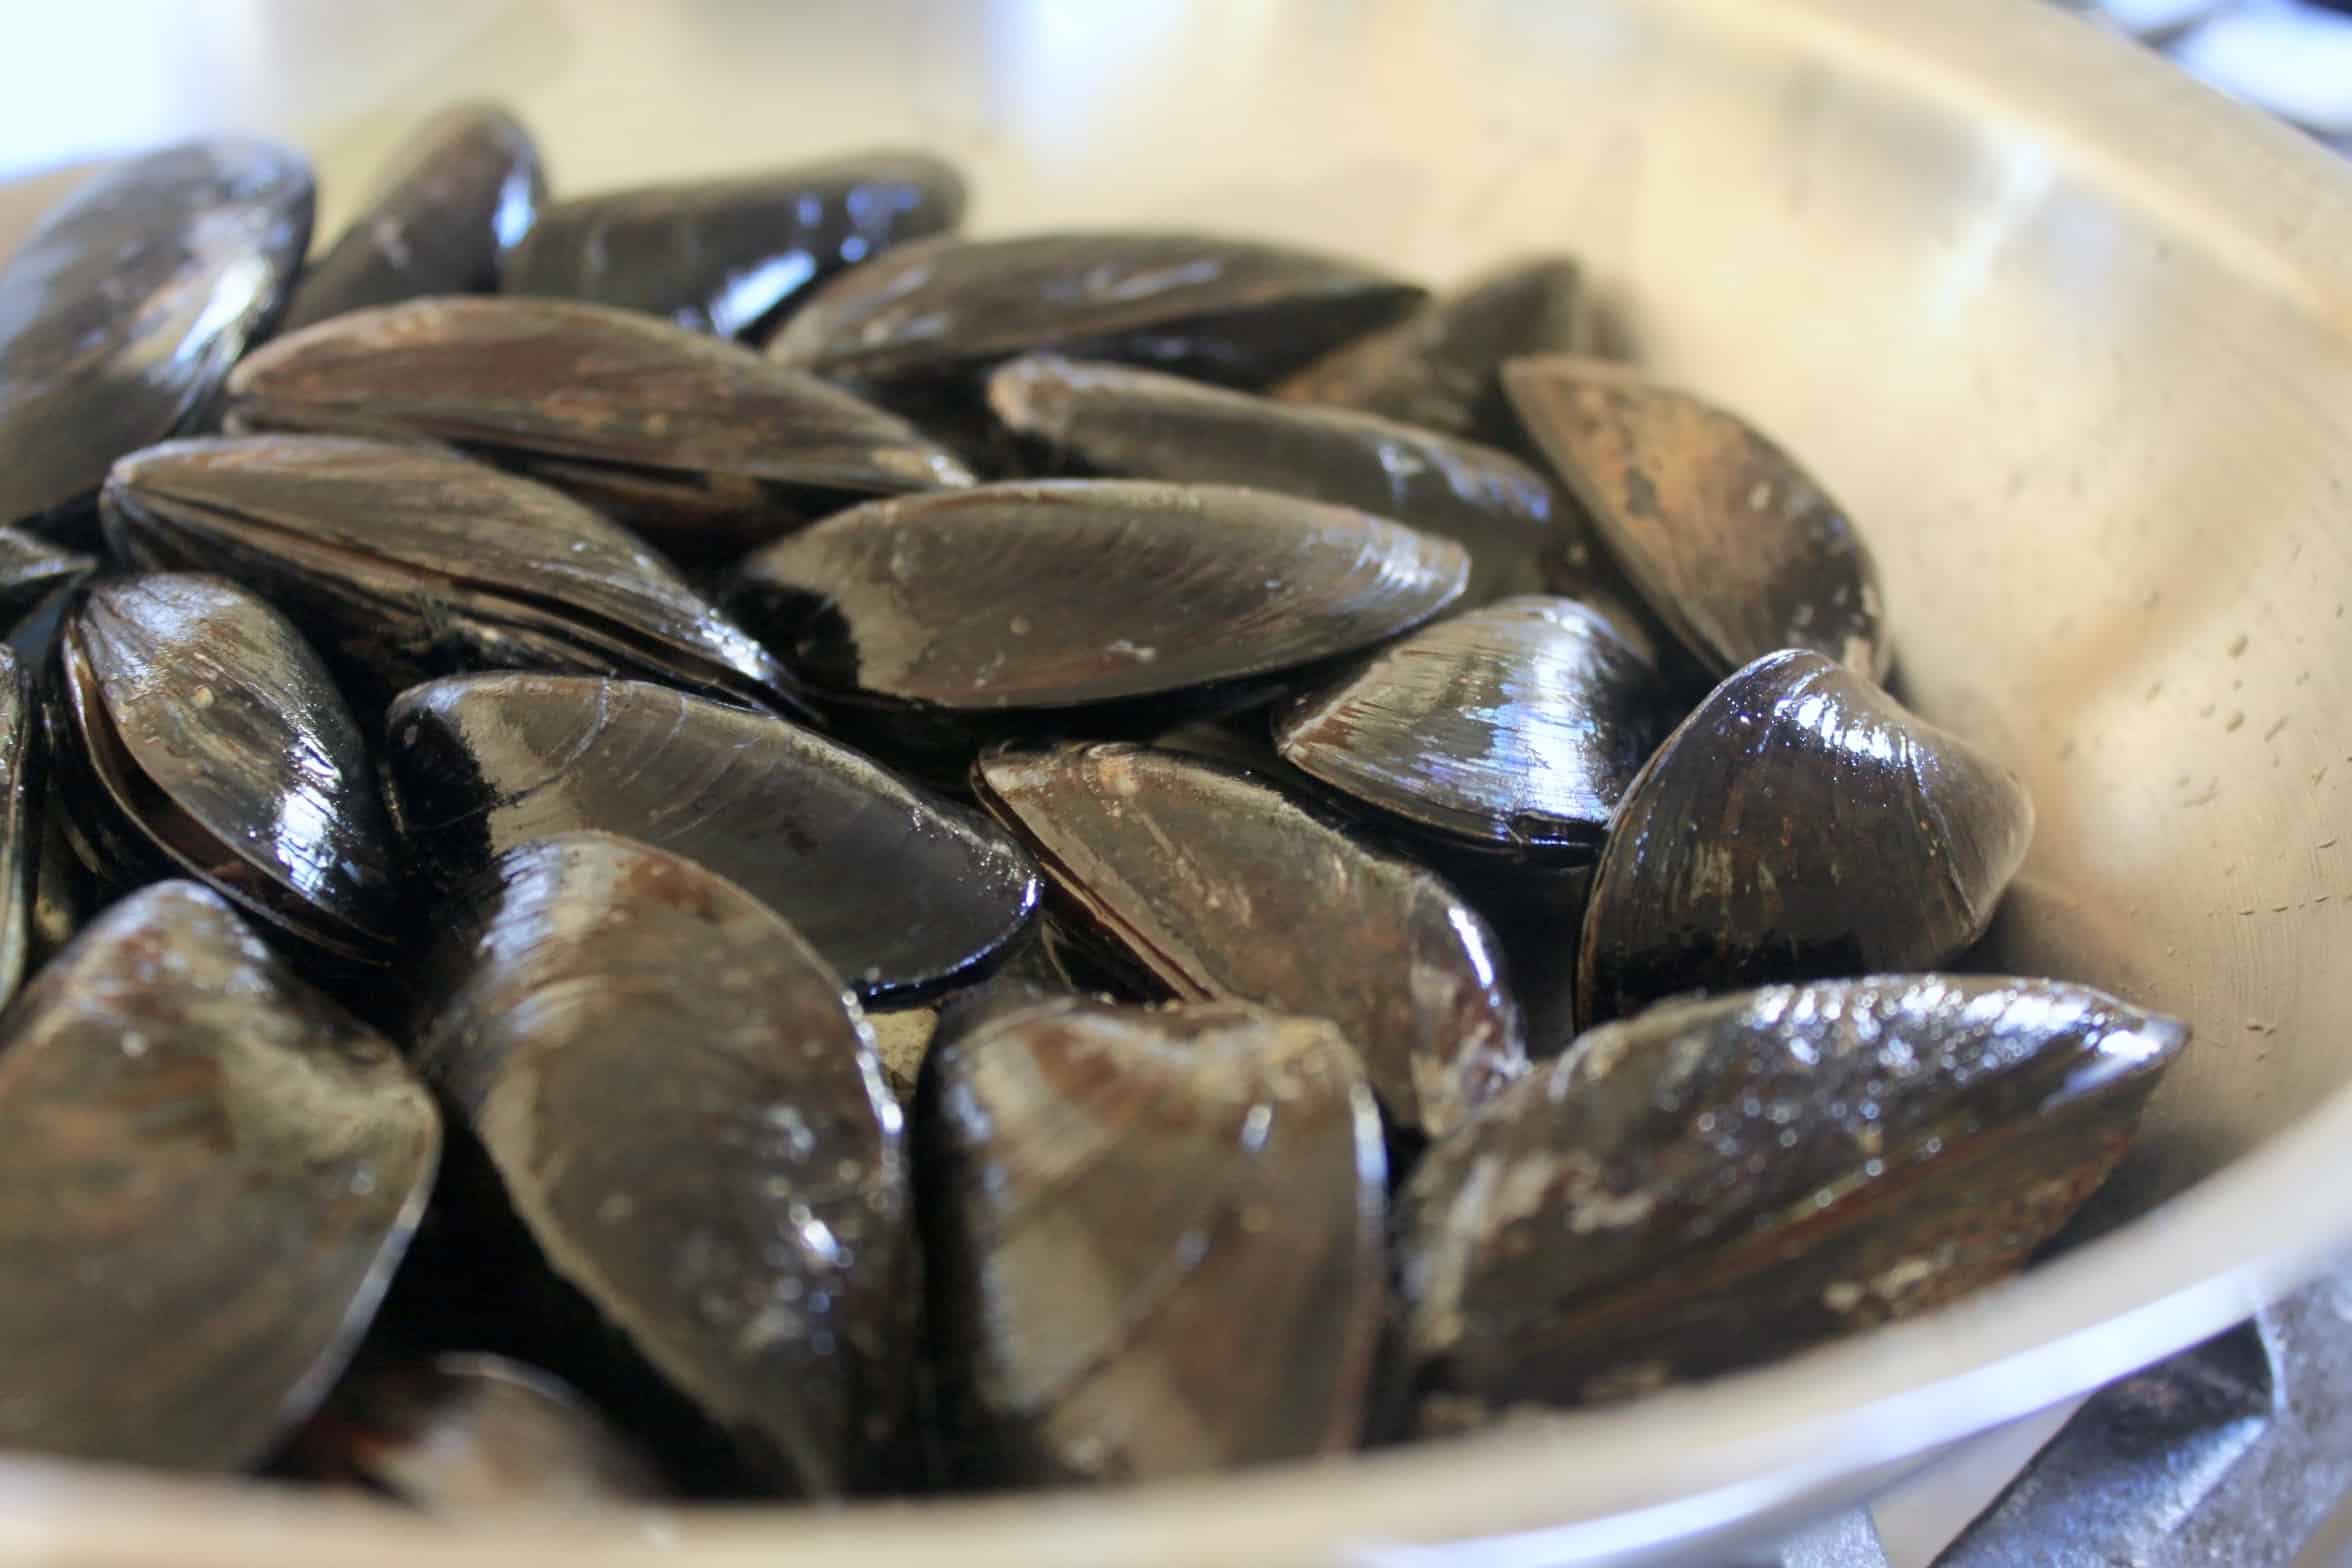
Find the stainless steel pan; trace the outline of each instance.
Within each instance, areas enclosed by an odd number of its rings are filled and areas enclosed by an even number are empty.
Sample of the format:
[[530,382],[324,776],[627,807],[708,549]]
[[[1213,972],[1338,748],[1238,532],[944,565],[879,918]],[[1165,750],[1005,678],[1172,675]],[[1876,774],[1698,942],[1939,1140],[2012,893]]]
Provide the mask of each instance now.
[[[1568,245],[1592,259],[1641,358],[1750,412],[1814,464],[1877,541],[1913,702],[2006,753],[2036,789],[2043,824],[2029,876],[1997,932],[2007,963],[2095,980],[2192,1016],[2201,1036],[2073,1252],[1944,1314],[1744,1376],[1524,1431],[1351,1462],[1122,1495],[977,1506],[686,1516],[461,1534],[367,1509],[29,1465],[0,1467],[0,1549],[59,1563],[608,1563],[1016,1565],[1422,1563],[1437,1542],[1482,1565],[1677,1559],[1850,1499],[1937,1447],[2132,1369],[2242,1316],[2352,1234],[2352,314],[2352,168],[2078,21],[2025,0],[1489,0],[1444,6],[1020,1],[784,8],[432,1],[391,13],[288,3],[198,8],[222,27],[176,32],[180,75],[215,71],[222,90],[181,102],[183,117],[288,133],[321,152],[331,230],[378,154],[429,103],[480,91],[509,98],[542,133],[564,190],[894,139],[938,144],[972,168],[984,227],[1161,220],[1273,231],[1442,278],[1519,246]],[[89,74],[85,121],[103,129],[111,58],[64,49],[38,71]]]

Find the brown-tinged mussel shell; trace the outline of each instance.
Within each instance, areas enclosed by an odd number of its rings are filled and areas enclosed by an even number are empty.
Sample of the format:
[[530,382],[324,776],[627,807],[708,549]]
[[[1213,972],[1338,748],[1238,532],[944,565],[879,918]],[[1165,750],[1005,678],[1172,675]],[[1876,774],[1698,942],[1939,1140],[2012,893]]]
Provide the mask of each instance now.
[[676,553],[745,548],[847,498],[957,487],[973,482],[963,463],[901,419],[811,375],[764,360],[752,350],[628,310],[552,299],[433,297],[347,314],[277,340],[249,356],[229,379],[230,417],[240,430],[276,429],[446,441],[523,467],[602,506]]
[[1342,344],[1273,387],[1272,395],[1283,400],[1353,409],[1461,437],[1495,440],[1515,429],[1504,401],[1498,372],[1508,358],[1585,351],[1590,333],[1579,264],[1567,256],[1537,256],[1512,261],[1422,305],[1392,324]]
[[873,151],[752,175],[590,194],[552,203],[508,260],[502,286],[511,293],[579,299],[638,310],[724,337],[761,337],[818,283],[891,247],[954,228],[965,210],[965,183],[953,166],[919,152]]
[[768,545],[742,562],[728,604],[819,693],[966,713],[1067,708],[1134,699],[1241,680],[1354,651],[1410,629],[1460,598],[1469,568],[1459,545],[1345,508],[1245,488],[1115,480],[1065,480],[984,485],[967,491],[868,503]]
[[61,1456],[191,1470],[233,1471],[253,1464],[324,1395],[365,1327],[424,1207],[440,1145],[436,1110],[391,1045],[299,980],[218,896],[194,884],[169,881],[116,903],[30,981],[0,1020],[0,1237],[11,1263],[11,1288],[0,1296],[0,1339],[13,1348],[0,1375],[0,1443]]
[[1599,615],[1567,599],[1522,595],[1433,623],[1301,693],[1275,720],[1276,747],[1283,759],[1319,781],[1414,827],[1472,847],[1564,860],[1589,859],[1596,853],[1617,803],[1673,717],[1659,676]]
[[66,826],[79,856],[101,880],[124,886],[175,874],[203,881],[264,927],[339,968],[388,964],[404,939],[402,891],[392,837],[364,736],[317,654],[290,622],[263,600],[223,578],[180,574],[141,574],[103,579],[83,591],[66,621],[55,663],[51,710]]
[[1457,541],[1470,555],[1469,603],[1540,585],[1541,559],[1560,548],[1554,532],[1584,527],[1580,516],[1566,514],[1548,479],[1503,451],[1368,415],[1295,406],[1150,370],[1036,354],[1001,366],[988,378],[987,400],[999,422],[1041,448],[1055,466],[1129,478],[1247,486],[1355,508]]
[[1621,800],[1596,872],[1578,956],[1579,1016],[1587,1027],[1680,991],[1734,989],[1766,982],[1935,968],[1947,964],[1981,936],[2030,843],[2035,818],[2031,799],[2016,776],[1968,742],[1921,720],[1872,683],[1818,654],[1791,649],[1759,659],[1719,685],[1662,743]]
[[387,763],[395,784],[402,831],[421,867],[448,885],[463,882],[514,845],[578,829],[617,833],[701,862],[768,903],[867,1001],[931,994],[985,967],[1022,933],[1038,898],[1037,874],[1024,852],[987,817],[902,783],[867,756],[786,721],[640,682],[518,672],[444,678],[401,694],[387,715]]
[[493,104],[458,104],[430,117],[397,147],[357,214],[332,246],[305,269],[287,306],[281,332],[293,332],[342,313],[423,296],[488,292],[498,285],[501,262],[531,227],[546,190],[540,155],[529,133],[509,112]]
[[309,165],[295,152],[266,142],[228,139],[175,145],[102,170],[83,183],[0,268],[0,524],[85,508],[117,457],[182,431],[204,415],[237,357],[276,317],[308,244],[314,196]]
[[1357,1056],[1333,1025],[1229,1001],[1144,1009],[1066,997],[996,1015],[939,1047],[926,1067],[917,1113],[933,1313],[950,1467],[967,1479],[1017,1483],[1142,1480],[1345,1450],[1360,1440],[1383,1299],[1385,1164],[1378,1117]]
[[980,800],[1031,847],[1068,916],[1182,1000],[1234,999],[1333,1021],[1363,1057],[1372,1086],[1396,1126],[1438,1136],[1525,1070],[1520,1015],[1505,986],[1492,934],[1444,882],[1416,863],[1368,847],[1318,814],[1260,781],[1204,759],[1117,742],[984,756],[973,774]]
[[843,983],[787,923],[749,894],[694,862],[605,834],[569,834],[515,848],[449,914],[452,929],[427,969],[414,1058],[475,1139],[547,1269],[601,1315],[608,1337],[593,1361],[634,1360],[736,1441],[742,1462],[769,1485],[805,1496],[831,1496],[867,1481],[902,1417],[918,1289],[900,1111],[884,1084],[869,1031]]
[[1060,232],[982,239],[942,236],[901,246],[826,283],[768,340],[769,357],[855,383],[900,385],[956,379],[1023,352],[1039,350],[1149,365],[1220,384],[1258,388],[1336,344],[1390,320],[1420,300],[1423,290],[1352,262],[1259,241],[1195,233],[1137,230]]
[[1427,1429],[1475,1424],[1520,1403],[1570,1405],[1619,1397],[1778,1356],[1830,1337],[1926,1311],[2010,1273],[2076,1209],[2114,1165],[2159,1074],[2186,1044],[2187,1026],[2086,988],[2052,981],[1927,974],[1818,982],[1666,1004],[1584,1035],[1567,1056],[1523,1081],[1427,1154],[1400,1195],[1397,1230],[1410,1358]]
[[1778,445],[1733,414],[1610,362],[1564,355],[1513,360],[1503,368],[1504,387],[1529,436],[1553,465],[1643,599],[1709,676],[1719,678],[1767,653],[1790,647],[1815,650],[1872,680],[1883,680],[1892,662],[1875,564],[1860,531],[1820,486]]
[[289,1467],[311,1478],[388,1497],[428,1514],[454,1518],[510,1509],[570,1510],[644,1502],[669,1495],[659,1469],[574,1391],[545,1372],[490,1354],[448,1352],[427,1357],[387,1361],[354,1368],[289,1446]]
[[328,659],[363,712],[379,710],[398,691],[440,675],[495,667],[638,676],[777,711],[799,712],[796,683],[752,638],[721,615],[636,537],[556,491],[429,444],[311,436],[258,436],[172,442],[125,458],[108,480],[101,507],[107,540],[117,557],[157,569],[217,572],[253,586],[289,615]]

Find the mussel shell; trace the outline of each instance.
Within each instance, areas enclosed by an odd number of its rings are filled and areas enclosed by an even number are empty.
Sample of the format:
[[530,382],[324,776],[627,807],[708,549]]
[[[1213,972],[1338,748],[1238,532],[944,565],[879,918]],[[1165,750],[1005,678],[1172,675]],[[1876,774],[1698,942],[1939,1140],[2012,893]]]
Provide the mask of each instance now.
[[1276,746],[1284,760],[1334,788],[1418,827],[1481,847],[1565,859],[1589,858],[1597,851],[1614,808],[1672,717],[1657,673],[1596,614],[1566,599],[1524,595],[1433,623],[1302,694],[1275,719]]
[[510,1509],[564,1510],[648,1501],[668,1495],[659,1470],[568,1387],[544,1372],[490,1354],[446,1353],[356,1368],[289,1446],[295,1467],[317,1480],[352,1484],[433,1515],[456,1517]]
[[265,924],[338,961],[388,963],[401,939],[401,889],[392,842],[366,740],[320,659],[289,622],[266,602],[222,578],[170,573],[108,578],[86,590],[65,627],[57,668],[63,777],[85,785],[67,791],[67,821],[93,871],[134,883],[157,873],[198,878]]
[[1001,365],[988,379],[987,400],[1000,422],[1082,471],[1131,478],[1250,486],[1355,508],[1457,541],[1470,554],[1471,574],[1465,597],[1474,603],[1537,584],[1542,556],[1561,547],[1551,537],[1558,528],[1582,530],[1581,516],[1566,515],[1548,480],[1505,452],[1367,415],[1289,405],[1155,371],[1039,355]]
[[1864,678],[1816,653],[1789,650],[1759,659],[1719,685],[1659,747],[1621,801],[1597,870],[1578,955],[1579,1015],[1588,1026],[1681,991],[1730,989],[1772,981],[1933,968],[1947,963],[1983,934],[2004,888],[2023,861],[2035,824],[2032,801],[2015,775],[1965,741],[1917,718]]
[[567,300],[432,296],[345,315],[275,341],[249,356],[229,379],[231,414],[240,427],[427,438],[509,454],[612,465],[640,473],[734,477],[851,494],[893,494],[969,484],[972,477],[959,461],[899,419],[817,378],[764,360],[748,349],[629,311]]
[[1580,267],[1566,256],[1538,256],[1509,262],[1444,295],[1427,301],[1397,322],[1340,345],[1275,386],[1271,395],[1287,401],[1343,407],[1463,437],[1484,435],[1507,422],[1498,372],[1511,357],[1585,351],[1590,334]]
[[0,1337],[15,1349],[0,1370],[0,1440],[13,1448],[182,1469],[233,1470],[252,1464],[323,1395],[357,1341],[424,1207],[439,1148],[439,1118],[392,1046],[296,978],[214,893],[175,881],[145,889],[109,909],[27,985],[0,1020],[0,1169],[10,1201],[0,1208],[0,1245],[12,1261],[11,1288],[0,1296]]
[[0,644],[0,1005],[14,995],[38,941],[35,911],[46,825],[43,805],[47,784],[40,712],[29,671],[12,649]]
[[864,1478],[901,1419],[917,1289],[899,1108],[884,1084],[868,1027],[839,979],[787,923],[741,889],[691,861],[605,834],[569,834],[511,850],[451,913],[452,929],[427,971],[414,1059],[473,1132],[548,1267],[597,1309],[631,1352],[741,1444],[744,1459],[778,1485],[809,1495],[834,1495]]
[[967,193],[960,173],[936,157],[917,152],[875,151],[750,176],[593,194],[551,204],[508,260],[502,285],[510,293],[573,298],[634,309],[724,337],[760,336],[820,281],[902,243],[953,228],[962,216]]
[[98,562],[91,556],[59,545],[35,533],[22,529],[0,525],[0,622],[13,627],[59,590],[69,588],[96,569]]
[[87,503],[118,456],[176,433],[204,411],[240,353],[275,318],[307,246],[314,190],[308,166],[296,152],[261,141],[219,140],[181,144],[101,170],[51,213],[0,270],[0,523],[15,522]]
[[1385,1165],[1377,1114],[1356,1055],[1332,1024],[1229,1002],[1144,1010],[1067,997],[1000,1014],[938,1050],[927,1067],[917,1113],[936,1349],[941,1367],[951,1461],[971,1478],[1016,1482],[1133,1481],[1343,1450],[1359,1441],[1383,1301]]
[[1070,707],[1181,691],[1287,669],[1353,651],[1410,629],[1458,599],[1468,577],[1460,546],[1360,512],[1244,488],[1111,480],[991,484],[956,493],[868,503],[773,543],[742,562],[729,605],[819,691],[969,712]]
[[1709,675],[1719,677],[1779,648],[1802,648],[1822,653],[1873,680],[1883,680],[1894,656],[1882,619],[1877,569],[1863,537],[1842,510],[1784,450],[1736,416],[1614,364],[1569,355],[1513,360],[1503,370],[1504,387],[1529,435],[1555,467],[1641,595]]
[[1520,1014],[1504,985],[1492,932],[1437,876],[1408,860],[1375,851],[1265,783],[1204,759],[1112,742],[984,757],[974,770],[981,802],[1027,842],[1069,910],[1183,1000],[1235,999],[1333,1021],[1359,1053],[1387,1114],[1401,1127],[1438,1136],[1525,1070]]
[[2081,986],[2012,978],[1906,975],[1790,986],[1669,1004],[1584,1035],[1567,1056],[1516,1086],[1425,1157],[1399,1197],[1398,1231],[1410,1353],[1430,1425],[1456,1425],[1522,1402],[1569,1404],[1615,1397],[1777,1356],[1830,1336],[1924,1311],[2013,1271],[2112,1169],[2159,1074],[2186,1044],[2187,1026]]
[[290,332],[350,311],[422,296],[490,291],[498,284],[501,257],[530,230],[546,189],[540,156],[527,130],[507,111],[492,104],[459,104],[433,115],[399,146],[352,221],[328,251],[306,268],[289,301],[281,331]]
[[767,903],[866,998],[913,999],[985,966],[1021,933],[1038,899],[1038,877],[1026,854],[986,817],[907,786],[864,755],[785,721],[639,682],[503,673],[437,680],[404,693],[389,709],[387,761],[396,784],[403,830],[420,863],[448,883],[465,881],[509,847],[572,830],[610,831],[700,861]]
[[151,448],[122,461],[107,482],[101,510],[109,544],[118,557],[155,568],[216,571],[254,586],[290,615],[345,677],[345,692],[369,708],[432,676],[488,667],[642,676],[785,712],[797,709],[796,685],[780,666],[631,535],[560,493],[434,446],[327,437],[265,436],[182,441]]
[[1034,349],[1138,363],[1225,384],[1260,387],[1348,338],[1392,319],[1422,297],[1421,289],[1348,261],[1256,241],[1193,233],[1138,230],[1061,232],[985,239],[940,236],[895,249],[822,285],[767,344],[770,357],[832,376],[875,382],[934,379],[977,370],[997,360]]

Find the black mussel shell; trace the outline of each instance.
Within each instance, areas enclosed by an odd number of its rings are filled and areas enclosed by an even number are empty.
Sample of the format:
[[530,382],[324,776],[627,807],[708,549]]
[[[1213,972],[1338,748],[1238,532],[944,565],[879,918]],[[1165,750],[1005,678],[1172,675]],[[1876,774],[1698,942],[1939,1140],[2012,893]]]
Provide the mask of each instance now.
[[657,1467],[567,1386],[545,1373],[490,1354],[444,1353],[426,1358],[386,1362],[355,1368],[289,1446],[290,1467],[314,1480],[354,1486],[436,1516],[461,1517],[512,1509],[567,1510],[662,1499],[669,1491]]
[[1422,298],[1421,289],[1348,261],[1256,241],[1167,231],[1100,231],[976,239],[942,236],[900,247],[821,286],[767,344],[772,359],[864,383],[920,381],[965,374],[1019,353],[1038,350],[1146,364],[1226,385],[1264,386],[1340,342],[1392,319]]
[[981,801],[1029,844],[1070,913],[1182,1000],[1235,999],[1332,1021],[1363,1056],[1372,1086],[1395,1124],[1437,1136],[1525,1070],[1520,1014],[1504,985],[1492,932],[1438,877],[1412,862],[1373,850],[1263,782],[1200,758],[1110,742],[985,756],[974,769]]
[[221,140],[176,145],[99,171],[53,211],[0,270],[0,524],[85,506],[118,456],[171,436],[204,413],[241,352],[274,320],[307,247],[314,199],[311,173],[299,154],[263,141]]
[[746,892],[691,861],[605,834],[570,834],[513,849],[451,914],[451,931],[427,970],[414,1059],[475,1137],[548,1268],[600,1313],[613,1334],[610,1355],[634,1357],[738,1442],[744,1462],[776,1486],[808,1496],[833,1496],[867,1479],[902,1418],[918,1291],[900,1110],[885,1085],[869,1031],[843,983],[788,924]]
[[1568,355],[1512,360],[1502,372],[1506,391],[1529,435],[1557,470],[1636,589],[1709,676],[1720,677],[1767,653],[1788,647],[1815,650],[1873,680],[1884,679],[1894,654],[1882,617],[1878,572],[1863,537],[1843,511],[1784,450],[1737,417],[1680,391],[1650,383],[1622,366]]
[[305,270],[287,307],[281,331],[295,331],[346,312],[423,296],[487,292],[497,287],[502,257],[530,230],[546,189],[541,160],[530,134],[509,112],[493,104],[460,104],[431,117],[400,145],[354,219],[331,247]]
[[1352,409],[1459,436],[1484,436],[1509,427],[1498,371],[1512,357],[1585,351],[1590,333],[1579,264],[1566,256],[1539,256],[1513,261],[1424,304],[1396,322],[1339,346],[1278,384],[1272,394],[1284,400]]
[[1021,933],[1038,899],[1037,875],[1026,854],[985,816],[914,789],[856,751],[785,721],[639,682],[511,673],[446,678],[406,691],[388,710],[387,751],[404,833],[422,866],[448,884],[467,880],[498,854],[518,844],[580,829],[617,833],[701,862],[766,902],[866,999],[912,999],[986,966]]
[[1422,628],[1300,695],[1274,722],[1282,758],[1323,783],[1412,825],[1477,847],[1564,860],[1595,855],[1614,808],[1674,716],[1656,672],[1595,613],[1565,598],[1514,597]]
[[935,1354],[939,1362],[951,1467],[970,1479],[1020,1483],[1141,1480],[1344,1450],[1360,1441],[1383,1302],[1385,1163],[1378,1117],[1355,1052],[1332,1024],[1226,1001],[1147,1010],[1066,997],[999,1014],[941,1048],[928,1065],[918,1106]]
[[360,1336],[424,1208],[440,1145],[436,1110],[392,1046],[300,980],[212,893],[187,882],[150,886],[113,906],[27,984],[0,1020],[0,1191],[0,1241],[12,1263],[10,1290],[0,1294],[0,1339],[14,1348],[0,1372],[0,1439],[10,1448],[179,1469],[229,1471],[252,1465],[323,1396]]
[[1932,968],[1948,963],[1982,935],[2007,884],[2024,860],[2035,822],[2032,801],[2015,775],[1966,742],[1917,718],[1870,682],[1818,654],[1791,650],[1759,659],[1719,685],[1663,743],[1624,794],[1599,863],[1578,953],[1579,1015],[1588,1026],[1681,991],[1731,989],[1765,982]]
[[965,183],[953,166],[918,152],[875,151],[763,174],[587,195],[551,204],[508,261],[503,287],[515,294],[564,297],[635,309],[725,337],[761,336],[819,282],[899,244],[954,228],[965,209]]
[[1503,451],[1367,415],[1289,405],[1155,371],[1039,355],[1009,362],[990,375],[986,398],[999,421],[1078,471],[1140,479],[1242,485],[1355,508],[1457,541],[1471,556],[1467,599],[1477,603],[1507,591],[1537,587],[1544,556],[1563,548],[1552,536],[1561,529],[1583,530],[1582,517],[1567,513],[1546,478]]
[[797,711],[796,683],[758,644],[704,600],[636,538],[556,491],[428,444],[327,437],[263,436],[175,442],[127,457],[108,479],[102,510],[109,545],[123,559],[159,569],[215,571],[255,587],[288,613],[346,678],[346,691],[365,708],[378,708],[402,689],[438,675],[492,667],[638,676],[772,709]]
[[2187,1026],[2077,985],[2007,978],[1904,975],[1779,987],[1663,1006],[1584,1035],[1567,1056],[1516,1086],[1425,1156],[1399,1198],[1398,1231],[1409,1351],[1426,1428],[1472,1425],[1520,1403],[1569,1405],[1615,1398],[1748,1364],[1937,1306],[2010,1273],[2077,1208],[2116,1163],[2157,1078],[2187,1042]]
[[729,605],[818,691],[964,712],[1071,707],[1176,692],[1274,672],[1360,649],[1409,629],[1457,600],[1468,576],[1460,546],[1347,508],[1248,489],[1117,480],[1000,483],[951,494],[866,503],[756,551],[741,564]]
[[103,580],[86,590],[66,622],[56,663],[59,767],[68,829],[87,866],[107,880],[134,883],[162,874],[195,877],[301,947],[343,964],[388,964],[403,938],[401,889],[393,846],[364,736],[317,654],[288,621],[267,603],[223,578],[145,573]]
[[22,529],[0,525],[0,621],[13,628],[60,590],[68,589],[95,570],[98,564],[95,557],[63,547],[35,533]]
[[30,671],[12,649],[0,644],[0,1005],[13,996],[41,942],[36,912],[47,824],[44,804],[49,788],[40,709]]

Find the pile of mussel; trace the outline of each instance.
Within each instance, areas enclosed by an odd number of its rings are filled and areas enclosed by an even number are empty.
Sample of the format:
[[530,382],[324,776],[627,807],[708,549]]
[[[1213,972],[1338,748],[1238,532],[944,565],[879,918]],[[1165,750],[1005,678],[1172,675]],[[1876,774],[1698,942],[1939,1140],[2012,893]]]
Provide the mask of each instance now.
[[1141,1480],[1387,1444],[1704,1378],[1934,1307],[2022,1267],[2111,1170],[2186,1027],[2078,984],[1961,972],[2029,848],[2034,809],[2009,770],[1889,695],[1894,643],[1864,534],[1790,454],[1734,414],[1593,353],[1577,266],[1530,256],[1446,294],[1287,244],[1181,231],[963,236],[964,182],[934,157],[876,151],[750,177],[549,200],[533,140],[508,113],[466,105],[431,120],[315,260],[305,161],[255,141],[191,143],[111,165],[14,244],[0,292],[0,1107],[0,1446],[96,1460],[326,1482],[441,1514],[683,1496],[815,1498]]

